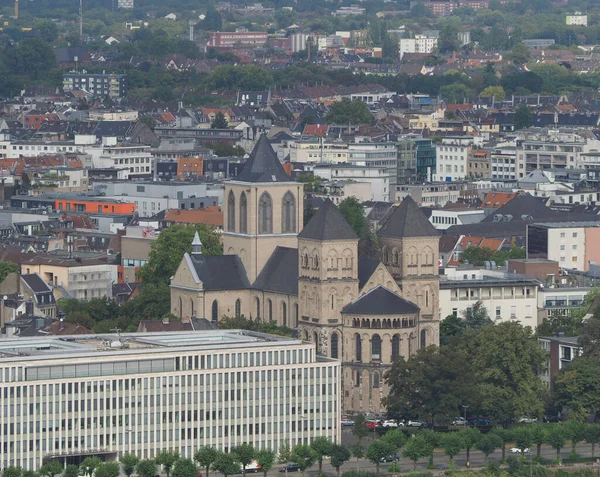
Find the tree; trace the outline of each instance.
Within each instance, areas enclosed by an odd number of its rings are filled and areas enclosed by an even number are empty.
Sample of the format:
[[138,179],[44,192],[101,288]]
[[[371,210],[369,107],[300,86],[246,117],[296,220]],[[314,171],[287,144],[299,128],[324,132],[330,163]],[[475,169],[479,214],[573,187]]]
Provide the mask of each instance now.
[[358,441],[352,446],[351,450],[352,456],[356,458],[357,460],[357,468],[358,470],[359,460],[363,458],[365,454],[364,449],[360,441]]
[[119,477],[120,471],[118,462],[102,462],[96,469],[94,473],[94,477]]
[[567,440],[565,431],[561,425],[552,424],[548,428],[546,437],[546,441],[552,448],[556,450],[556,459],[560,462],[560,453],[561,449],[565,446]]
[[351,125],[371,123],[373,119],[373,117],[367,105],[360,100],[352,101],[348,98],[343,98],[341,101],[333,103],[330,107],[330,111],[327,117],[327,122],[335,124],[344,125],[353,124]]
[[478,300],[473,306],[469,307],[462,313],[464,318],[466,327],[469,328],[478,329],[484,326],[489,325],[493,323],[489,316],[488,312],[485,306],[481,300]]
[[100,458],[95,456],[87,457],[81,462],[80,468],[83,474],[91,477],[95,470],[102,462]]
[[366,424],[366,420],[365,415],[361,413],[355,417],[355,424],[352,429],[352,432],[361,444],[363,438],[369,434],[369,429]]
[[63,467],[60,461],[53,459],[42,465],[39,470],[39,474],[42,476],[54,477],[63,473]]
[[406,444],[407,438],[406,434],[402,430],[398,429],[392,429],[387,432],[382,438],[382,440],[391,444],[398,450]]
[[53,43],[58,37],[58,28],[55,22],[51,20],[43,19],[36,19],[35,24],[35,29],[40,32],[44,40],[48,43]]
[[187,226],[173,225],[161,231],[158,239],[153,241],[147,263],[141,267],[139,274],[144,284],[169,285],[170,277],[174,275],[185,253],[191,253],[191,244],[195,233],[198,232],[202,244],[202,254],[207,255],[219,255],[223,253],[223,248],[219,235],[214,228],[202,223]]
[[526,448],[530,448],[533,442],[533,436],[531,431],[529,427],[521,426],[513,429],[512,433],[515,444],[517,448],[521,449],[522,454]]
[[358,237],[363,237],[371,231],[362,205],[356,197],[352,196],[344,199],[338,206],[339,211],[354,231]]
[[218,452],[216,448],[208,446],[203,446],[198,449],[195,454],[194,458],[199,465],[205,469],[206,473],[206,477],[209,477],[209,471],[215,460],[218,454]]
[[19,267],[16,263],[8,261],[0,261],[0,282],[1,284],[10,273],[17,273],[19,269]]
[[1,473],[2,477],[21,477],[22,473],[22,469],[20,467],[12,466],[8,466]]
[[[598,412],[600,408],[600,367],[595,356],[584,355],[577,358],[560,370],[554,378],[552,391],[555,406],[568,408],[571,417],[581,421],[589,414]],[[599,322],[594,318],[590,318],[583,328],[588,330],[591,322]],[[586,339],[582,336],[579,343],[584,343]],[[583,346],[584,353],[587,345]]]
[[514,64],[519,65],[523,65],[531,61],[531,49],[521,42],[514,45],[508,57]]
[[218,31],[222,30],[222,18],[220,13],[217,9],[213,7],[209,7],[206,14],[201,26],[204,30],[211,31]]
[[497,86],[489,86],[484,89],[480,94],[481,97],[493,97],[495,101],[503,102],[506,96],[503,86]]
[[224,129],[228,128],[228,122],[224,114],[220,111],[218,112],[217,112],[214,119],[211,124],[211,128],[220,129]]
[[383,401],[388,410],[388,414],[397,419],[419,417],[424,419],[433,424],[437,418],[444,417],[448,418],[452,417],[460,406],[472,399],[472,373],[469,369],[469,358],[464,353],[464,347],[441,347],[430,346],[419,350],[407,360],[401,356],[394,363],[386,375],[386,379],[390,387],[389,395]]
[[[287,465],[291,460],[292,456],[292,451],[290,445],[288,441],[286,441],[280,446],[278,454],[278,463]],[[287,474],[287,469],[286,472]]]
[[517,108],[514,115],[514,126],[516,130],[524,129],[533,126],[533,120],[532,113],[529,107],[524,104],[520,104]]
[[586,427],[585,437],[585,441],[592,445],[592,457],[595,458],[595,450],[596,444],[600,443],[600,426],[596,424],[588,424]]
[[459,454],[464,448],[464,443],[462,437],[457,433],[447,433],[442,436],[442,446],[444,450],[444,453],[448,456],[450,461],[453,461],[455,456]]
[[378,475],[380,468],[380,464],[385,457],[396,454],[396,446],[392,444],[381,439],[376,439],[371,442],[366,448],[365,457],[371,462],[376,465],[377,473]]
[[162,466],[164,470],[168,477],[169,477],[172,469],[175,464],[180,458],[179,453],[172,451],[166,451],[166,450],[159,453],[156,457],[156,463]]
[[313,439],[310,445],[313,450],[317,455],[317,459],[319,466],[319,473],[323,472],[322,471],[322,467],[323,459],[326,456],[330,456],[331,454],[332,445],[328,438],[323,436],[320,436]]
[[529,327],[524,327],[516,322],[508,321],[491,326],[485,326],[477,330],[470,329],[465,332],[464,347],[469,358],[474,380],[479,410],[497,421],[502,422],[515,416],[542,416],[547,398],[547,390],[538,373],[546,367],[547,354],[539,345],[537,338]]
[[231,156],[238,157],[243,157],[245,154],[245,150],[240,146],[231,146],[230,144],[222,142],[218,142],[210,145],[212,150],[213,150],[214,154],[220,157],[227,157]]
[[466,427],[458,431],[458,433],[461,438],[463,442],[464,448],[466,451],[466,459],[468,466],[470,462],[470,453],[471,449],[475,447],[481,438],[481,434],[479,430],[475,428],[471,427]]
[[336,469],[338,477],[340,476],[340,469],[343,464],[350,460],[351,456],[351,452],[344,446],[337,444],[332,444],[330,452],[330,462],[332,466]]
[[457,315],[452,314],[440,321],[440,346],[445,346],[449,345],[453,338],[462,334],[466,328],[465,320]]
[[123,467],[123,471],[127,477],[130,477],[135,471],[136,466],[140,460],[135,454],[126,453],[121,456],[120,461]]
[[173,477],[196,477],[198,474],[198,470],[196,465],[193,460],[184,458],[183,458],[176,461],[173,468]]
[[267,473],[271,470],[275,462],[276,458],[276,454],[273,450],[269,449],[262,449],[256,452],[256,460],[262,471],[263,471],[264,477],[267,477]]
[[246,476],[246,467],[251,463],[254,458],[256,452],[254,448],[251,444],[243,443],[232,450],[233,453],[237,460],[242,466],[242,475]]
[[416,470],[416,465],[418,460],[431,454],[431,447],[429,442],[421,435],[418,434],[413,436],[408,440],[403,452],[403,456],[413,461],[413,470]]
[[441,28],[438,40],[438,49],[440,53],[449,53],[459,50],[460,44],[458,38],[458,28],[454,22],[446,21]]
[[[64,471],[62,475],[62,477],[78,477],[79,473],[79,467],[76,465],[71,464],[66,466]],[[3,477],[7,477],[4,474]]]
[[536,444],[537,452],[536,454],[539,459],[541,456],[541,448],[542,444],[544,444],[546,436],[545,435],[545,431],[544,427],[538,424],[533,424],[535,425],[530,426],[530,430],[532,439],[532,442]]
[[303,476],[304,476],[304,472],[316,462],[318,456],[317,455],[312,448],[308,445],[301,444],[294,447],[291,457],[291,461],[297,464]]
[[218,453],[212,466],[213,470],[220,473],[225,477],[239,473],[240,469],[240,465],[236,462],[233,454],[221,452]]
[[506,444],[511,441],[512,437],[512,433],[511,431],[500,426],[494,426],[490,432],[490,434],[496,434],[502,442],[501,448],[502,452],[502,461],[506,460],[505,459],[506,448]]
[[482,436],[478,442],[476,448],[485,455],[485,463],[487,463],[489,455],[493,453],[497,448],[501,448],[504,444],[503,439],[497,434],[493,433],[489,433]]
[[158,467],[157,463],[151,459],[141,460],[136,466],[136,471],[139,477],[155,477],[157,473]]
[[434,464],[433,462],[435,449],[440,447],[442,443],[441,438],[442,440],[442,434],[436,432],[432,429],[425,429],[420,432],[421,436],[427,441],[429,445],[430,453],[428,456],[429,460],[429,465],[431,468]]
[[571,442],[572,450],[572,455],[576,456],[576,444],[585,440],[586,427],[583,422],[579,422],[575,420],[569,420],[564,427],[564,429],[568,438]]

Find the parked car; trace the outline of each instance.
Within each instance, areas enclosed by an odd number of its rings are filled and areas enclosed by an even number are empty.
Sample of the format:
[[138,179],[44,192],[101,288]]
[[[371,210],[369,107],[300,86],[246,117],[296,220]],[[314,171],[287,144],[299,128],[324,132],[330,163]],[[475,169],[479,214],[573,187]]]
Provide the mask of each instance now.
[[262,467],[257,461],[253,460],[252,462],[245,467],[245,472],[248,473],[256,473],[260,471]]
[[537,422],[539,420],[536,418],[522,417],[524,418],[519,419],[519,423],[522,424],[532,424]]
[[556,423],[560,422],[560,417],[558,416],[544,416],[544,422],[551,423]]
[[465,418],[461,417],[458,417],[453,420],[452,425],[459,426],[464,426],[468,424],[468,422]]
[[291,472],[295,472],[299,471],[299,465],[294,463],[289,463],[291,464],[287,464],[287,466],[281,467],[279,470],[280,473]]
[[490,420],[485,418],[474,418],[469,421],[470,423],[471,424],[475,426],[486,426],[490,425]]
[[378,427],[381,425],[380,421],[376,420],[367,420],[365,423],[368,428],[373,429]]
[[522,454],[527,454],[531,452],[529,448],[525,448],[523,449],[515,447],[513,448],[511,448],[511,453],[515,454],[519,454],[524,453]]
[[398,455],[387,455],[389,456],[382,457],[380,460],[382,463],[395,462],[399,461],[400,459]]
[[341,423],[342,427],[345,427],[354,426],[355,422],[354,420],[346,418],[341,419]]
[[408,427],[423,427],[426,425],[425,422],[418,420],[409,420],[407,424]]
[[404,424],[400,422],[400,423],[394,420],[385,420],[381,425],[382,427],[387,428],[393,428],[402,427],[405,425]]

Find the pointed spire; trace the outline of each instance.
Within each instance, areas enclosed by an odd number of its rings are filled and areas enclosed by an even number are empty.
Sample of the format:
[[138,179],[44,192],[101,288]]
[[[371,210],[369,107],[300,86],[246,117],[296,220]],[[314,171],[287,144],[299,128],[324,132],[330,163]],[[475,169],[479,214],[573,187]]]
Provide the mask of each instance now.
[[384,236],[400,238],[403,237],[428,237],[441,235],[429,221],[409,194],[408,194],[398,206],[397,206],[377,233],[378,236]]
[[299,238],[303,238],[315,240],[358,240],[358,237],[334,203],[330,199],[326,199],[316,213],[298,235]]
[[281,163],[267,138],[266,134],[262,134],[240,173],[234,180],[245,182],[293,182],[293,180],[285,171]]
[[199,237],[198,231],[196,231],[195,234],[194,238],[192,242],[192,254],[195,255],[202,255],[202,245],[201,241]]

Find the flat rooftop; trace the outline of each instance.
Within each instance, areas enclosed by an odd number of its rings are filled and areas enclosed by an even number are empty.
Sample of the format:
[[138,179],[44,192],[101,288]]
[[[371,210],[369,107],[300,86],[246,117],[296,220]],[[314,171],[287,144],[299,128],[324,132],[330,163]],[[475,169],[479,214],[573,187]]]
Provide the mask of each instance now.
[[0,340],[0,364],[13,361],[24,362],[43,359],[79,358],[97,356],[132,355],[149,352],[156,353],[177,351],[228,350],[255,347],[263,349],[270,346],[299,345],[304,343],[298,339],[243,330],[200,330],[196,331],[145,333],[100,334],[9,338]]

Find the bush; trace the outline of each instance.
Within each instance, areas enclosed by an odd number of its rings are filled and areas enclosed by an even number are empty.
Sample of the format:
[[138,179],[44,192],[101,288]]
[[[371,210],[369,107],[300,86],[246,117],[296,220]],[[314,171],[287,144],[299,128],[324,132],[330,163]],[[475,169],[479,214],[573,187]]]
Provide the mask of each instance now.
[[342,477],[378,477],[378,474],[375,472],[349,470],[351,471],[346,471],[342,473]]
[[410,475],[412,477],[433,477],[433,475],[431,472],[421,471],[411,471],[407,474]]

